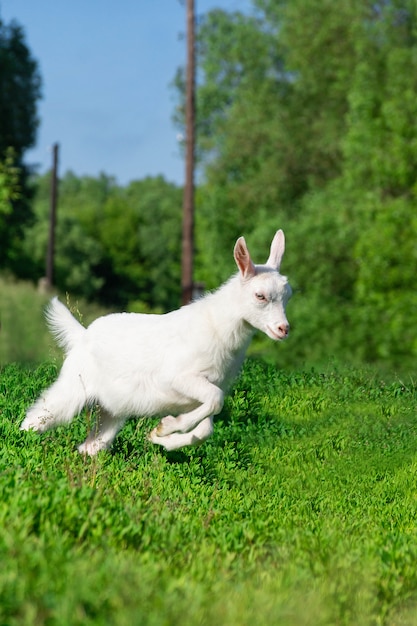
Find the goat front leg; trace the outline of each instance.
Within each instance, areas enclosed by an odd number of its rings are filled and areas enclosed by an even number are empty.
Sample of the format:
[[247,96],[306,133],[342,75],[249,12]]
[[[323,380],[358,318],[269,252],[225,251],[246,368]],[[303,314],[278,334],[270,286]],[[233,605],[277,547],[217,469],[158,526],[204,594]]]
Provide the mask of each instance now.
[[221,411],[224,401],[224,395],[222,390],[202,376],[191,375],[193,376],[182,377],[175,380],[172,385],[174,390],[193,401],[201,403],[198,407],[187,413],[180,414],[177,417],[169,416],[164,417],[153,431],[157,437],[164,437],[173,433],[187,433],[192,430],[207,417],[216,415]]

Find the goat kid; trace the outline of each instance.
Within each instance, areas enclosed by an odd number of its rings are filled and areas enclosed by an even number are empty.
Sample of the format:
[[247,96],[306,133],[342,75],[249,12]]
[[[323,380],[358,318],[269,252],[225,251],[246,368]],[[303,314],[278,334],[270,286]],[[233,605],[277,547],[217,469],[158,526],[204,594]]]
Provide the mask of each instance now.
[[96,425],[78,450],[82,453],[93,455],[111,445],[116,435],[130,416],[164,416],[149,436],[150,441],[169,450],[202,443],[213,433],[213,416],[221,412],[225,392],[242,364],[246,350],[256,329],[261,330],[274,340],[286,339],[290,330],[284,309],[292,291],[286,278],[279,273],[285,246],[284,231],[278,230],[271,244],[270,255],[265,265],[254,265],[244,238],[238,238],[234,250],[234,256],[239,272],[216,291],[178,310],[162,315],[147,315],[131,313],[112,314],[98,318],[85,329],[56,297],[52,300],[46,314],[48,324],[59,345],[65,349],[66,357],[58,378],[29,409],[20,429],[43,432],[55,426],[68,423],[87,405],[98,405],[99,411]]

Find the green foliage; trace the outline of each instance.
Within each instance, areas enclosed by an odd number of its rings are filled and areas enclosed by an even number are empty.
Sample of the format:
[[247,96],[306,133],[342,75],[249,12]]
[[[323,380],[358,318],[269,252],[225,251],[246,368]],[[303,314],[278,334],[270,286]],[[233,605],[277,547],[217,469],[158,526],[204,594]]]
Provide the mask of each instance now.
[[[113,179],[102,174],[98,180],[88,177],[78,178],[69,171],[60,182],[56,234],[55,284],[59,289],[92,300],[97,300],[109,305],[127,307],[129,302],[142,302],[145,307],[166,309],[175,308],[179,303],[180,283],[181,190],[161,177],[151,178],[130,183],[126,188],[118,186]],[[43,276],[48,235],[49,203],[49,174],[36,179],[37,191],[35,202],[36,221],[26,232],[24,245],[26,254],[31,257],[29,278],[38,278]]]
[[20,158],[25,149],[32,146],[35,142],[38,123],[36,105],[40,95],[41,81],[36,61],[34,60],[26,43],[23,29],[14,21],[8,26],[0,20],[0,153],[13,146]]
[[410,211],[410,202],[403,197],[386,202],[377,208],[367,228],[358,238],[355,252],[359,265],[355,298],[359,312],[359,321],[367,333],[362,337],[364,358],[383,359],[398,363],[417,354],[417,329],[414,323],[417,307],[417,296],[415,286],[415,280],[417,264],[417,220],[415,212]]
[[416,624],[417,582],[415,567],[417,551],[415,490],[417,439],[415,417],[416,385],[411,381],[384,382],[370,372],[332,368],[322,373],[312,371],[280,372],[259,362],[249,361],[216,423],[214,437],[200,448],[165,454],[145,440],[152,426],[148,419],[126,425],[112,450],[92,459],[81,457],[73,449],[85,435],[92,416],[85,413],[70,426],[41,436],[17,430],[25,409],[57,375],[56,366],[46,363],[34,371],[11,365],[0,371],[0,488],[1,623],[13,624],[183,624],[229,624],[233,626],[280,623],[290,626],[318,625]]
[[[174,185],[168,183],[161,177],[133,182],[124,190],[121,201],[125,203],[125,212],[131,225],[130,235],[125,237],[120,243],[129,246],[133,252],[129,262],[123,263],[123,256],[116,252],[110,255],[115,274],[114,294],[119,292],[119,276],[125,277],[129,285],[125,300],[139,300],[150,307],[160,307],[166,310],[178,307],[180,295],[180,256],[182,191]],[[109,236],[113,238],[111,222],[104,219],[103,224],[103,237],[106,229]],[[119,212],[120,224],[124,220]]]
[[331,2],[316,0],[312,2],[260,2],[256,18],[216,11],[209,13],[199,29],[199,64],[201,75],[197,96],[198,106],[199,142],[207,184],[208,202],[202,201],[200,209],[208,220],[215,237],[235,234],[236,230],[250,233],[260,217],[276,215],[277,211],[292,217],[296,211],[295,204],[311,189],[320,188],[340,172],[343,134],[348,106],[348,91],[355,62],[355,37],[364,10],[362,1],[345,4],[342,9]]
[[359,186],[365,190],[370,188],[377,189],[384,196],[397,196],[415,191],[417,164],[417,133],[415,121],[417,112],[415,98],[417,88],[415,43],[413,39],[399,37],[398,24],[390,33],[385,32],[386,22],[382,22],[379,27],[378,45],[371,42],[366,52],[369,58],[362,58],[355,68],[349,99],[350,104],[348,120],[348,127],[344,143],[344,149],[346,157],[346,175],[352,185]]
[[[415,65],[417,57],[416,4],[410,0],[382,3],[355,1],[341,5],[327,0],[280,2],[257,0],[255,17],[214,12],[203,20],[200,33],[198,108],[203,118],[200,128],[200,153],[205,179],[198,196],[197,230],[199,249],[199,276],[211,286],[224,279],[232,266],[230,252],[237,236],[245,234],[257,260],[266,257],[265,243],[277,227],[284,227],[289,245],[283,268],[295,287],[295,296],[288,309],[293,330],[291,339],[283,349],[285,363],[324,362],[334,355],[354,361],[380,361],[388,367],[410,367],[415,358],[417,325],[413,278],[417,270],[415,231],[417,154],[416,115],[417,89]],[[253,348],[272,359],[274,350],[261,341]],[[228,32],[229,53],[219,40],[224,32]],[[251,47],[256,51],[250,64],[248,58]]]
[[41,82],[36,61],[33,58],[26,44],[23,30],[16,22],[6,25],[0,20],[0,157],[1,161],[0,168],[0,267],[6,267],[16,272],[25,264],[21,247],[22,231],[31,220],[32,214],[30,203],[32,189],[28,183],[28,171],[23,162],[24,151],[35,143],[38,124],[37,111],[37,103],[41,94],[40,90]]
[[[13,209],[13,201],[17,200],[20,196],[19,173],[19,169],[15,163],[15,156],[13,148],[8,148],[5,152],[3,161],[0,161],[0,218],[5,215],[10,215]],[[0,221],[0,229],[3,226]]]

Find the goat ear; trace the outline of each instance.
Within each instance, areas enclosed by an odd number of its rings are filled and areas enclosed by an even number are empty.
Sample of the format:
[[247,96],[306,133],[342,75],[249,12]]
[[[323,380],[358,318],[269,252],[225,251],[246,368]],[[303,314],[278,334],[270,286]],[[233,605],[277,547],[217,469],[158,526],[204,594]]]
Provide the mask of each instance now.
[[237,241],[234,248],[234,257],[237,265],[243,278],[250,278],[254,276],[256,272],[254,263],[252,261],[245,241],[244,237],[240,237]]
[[269,257],[265,265],[272,267],[278,271],[280,268],[281,262],[284,254],[285,248],[285,237],[283,232],[280,228],[276,233],[271,244],[270,253]]

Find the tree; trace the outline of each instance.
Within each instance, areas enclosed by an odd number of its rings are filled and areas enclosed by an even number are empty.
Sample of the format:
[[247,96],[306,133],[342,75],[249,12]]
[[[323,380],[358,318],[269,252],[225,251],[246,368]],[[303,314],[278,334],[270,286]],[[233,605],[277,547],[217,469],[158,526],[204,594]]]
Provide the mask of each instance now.
[[[225,260],[237,235],[255,230],[259,222],[280,217],[281,223],[295,218],[304,195],[321,188],[341,173],[343,158],[342,142],[345,129],[349,87],[356,60],[356,38],[358,27],[367,10],[359,0],[339,6],[327,0],[280,2],[256,2],[257,10],[253,15],[231,14],[218,10],[208,13],[200,23],[198,38],[198,69],[197,111],[198,152],[204,183],[204,193],[200,193],[197,215],[197,242],[204,236],[205,246],[199,257],[206,268],[223,267],[218,258]],[[208,273],[204,269],[199,275],[205,279]]]
[[4,153],[8,147],[13,147],[18,157],[22,157],[25,150],[34,145],[39,121],[37,115],[37,102],[41,94],[41,81],[36,61],[34,60],[26,43],[23,29],[15,22],[7,26],[0,20],[0,153]]
[[135,208],[137,216],[137,243],[140,253],[135,262],[141,269],[143,281],[136,286],[129,299],[140,301],[153,308],[157,307],[165,311],[177,308],[181,297],[181,227],[183,192],[182,188],[168,182],[161,176],[148,177],[140,181],[133,181],[126,189],[125,193],[130,205]]
[[358,268],[355,290],[355,298],[362,335],[359,339],[363,357],[369,359],[388,359],[398,364],[408,357],[415,358],[417,351],[417,338],[415,280],[417,269],[417,223],[416,219],[417,193],[417,47],[417,5],[409,0],[396,1],[379,8],[378,18],[372,26],[369,49],[363,51],[353,77],[347,133],[344,141],[345,161],[344,176],[347,192],[351,196],[361,190],[361,219],[353,255]]
[[[61,290],[119,308],[127,308],[131,302],[135,308],[165,310],[177,307],[180,296],[181,228],[181,189],[159,177],[132,182],[126,187],[119,187],[112,178],[102,174],[96,179],[89,177],[78,177],[68,171],[60,182],[60,210],[57,216],[56,243],[56,286]],[[26,277],[35,280],[44,275],[45,252],[47,243],[50,174],[36,178],[37,192],[34,205],[36,222],[25,230],[24,250],[31,259]]]
[[[416,242],[417,142],[417,84],[416,77],[417,39],[415,35],[416,4],[405,0],[370,5],[355,39],[355,60],[347,93],[348,110],[345,119],[345,130],[341,138],[342,157],[340,174],[320,191],[316,190],[304,198],[301,204],[300,217],[291,227],[295,243],[294,266],[301,292],[298,323],[306,340],[320,332],[321,337],[326,336],[323,354],[331,350],[368,361],[388,361],[396,366],[415,356],[417,349],[416,301],[414,285],[417,269]],[[315,323],[311,315],[312,311],[319,322]]]
[[392,198],[382,203],[374,196],[374,215],[358,238],[354,252],[358,266],[358,274],[355,287],[356,320],[361,331],[358,337],[360,347],[361,357],[367,360],[388,360],[397,366],[411,357],[414,363],[417,355],[417,327],[416,323],[417,297],[415,282],[417,271],[417,222],[415,202],[411,202],[406,197]]
[[13,148],[13,167],[18,173],[19,194],[9,198],[9,210],[1,216],[0,241],[0,267],[5,266],[17,271],[21,270],[22,252],[20,248],[23,230],[32,217],[30,204],[31,190],[28,180],[28,170],[23,161],[24,151],[35,143],[38,121],[36,107],[41,94],[41,81],[36,62],[32,57],[26,44],[22,28],[15,21],[7,26],[0,19],[0,161],[10,160],[10,149]]
[[13,202],[17,200],[20,196],[19,173],[20,173],[19,169],[15,164],[14,150],[10,148],[5,151],[5,155],[3,163],[0,160],[0,216],[9,215],[13,209]]
[[[354,0],[342,4],[327,0],[254,0],[255,12],[249,16],[213,11],[202,20],[199,32],[198,144],[203,183],[197,194],[197,241],[199,245],[199,275],[211,286],[228,273],[233,242],[242,233],[251,237],[256,255],[267,231],[283,225],[291,242],[285,263],[299,293],[290,306],[298,340],[288,348],[290,359],[309,354],[320,360],[337,353],[369,360],[385,358],[393,360],[415,355],[417,321],[410,277],[416,275],[415,240],[415,215],[417,184],[417,37],[416,33],[417,9],[414,0],[393,0],[381,2]],[[400,328],[408,322],[406,341],[400,344]]]
[[[62,191],[60,201],[60,210],[57,216],[56,233],[55,284],[60,290],[83,296],[88,299],[95,299],[104,281],[102,276],[98,274],[97,268],[102,261],[104,254],[100,244],[95,237],[86,230],[73,209],[73,201],[74,197],[69,191],[79,187],[75,182],[81,180],[76,178],[70,172],[62,181]],[[35,178],[36,192],[34,203],[34,222],[26,227],[22,245],[23,258],[28,259],[25,268],[24,277],[36,281],[45,275],[45,261],[49,228],[49,199],[51,180],[51,173]],[[84,209],[89,205],[84,204]]]

